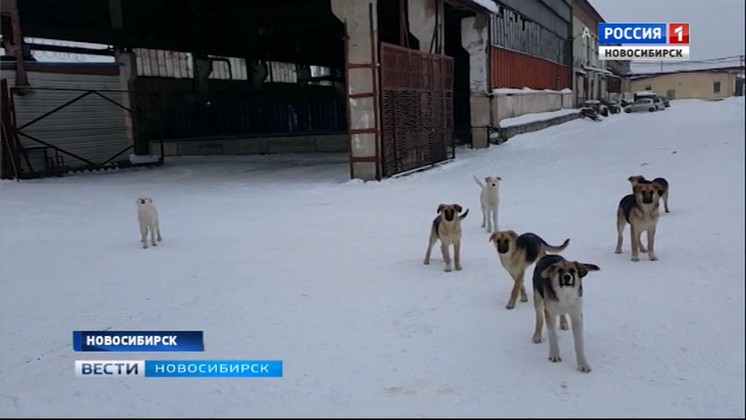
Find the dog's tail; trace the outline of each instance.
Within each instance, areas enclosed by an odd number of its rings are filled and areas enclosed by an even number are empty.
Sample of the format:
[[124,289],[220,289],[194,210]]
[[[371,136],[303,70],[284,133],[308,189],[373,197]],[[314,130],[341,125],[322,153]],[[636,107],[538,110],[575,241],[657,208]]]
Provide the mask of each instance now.
[[564,241],[562,245],[558,246],[554,246],[547,243],[547,242],[542,239],[541,240],[543,244],[547,251],[553,252],[557,253],[563,251],[569,246],[570,240],[569,238]]
[[469,211],[468,207],[465,212],[458,217],[462,220],[466,218],[469,212]]
[[473,176],[473,177],[476,182],[481,188],[485,188],[485,185],[475,176]]

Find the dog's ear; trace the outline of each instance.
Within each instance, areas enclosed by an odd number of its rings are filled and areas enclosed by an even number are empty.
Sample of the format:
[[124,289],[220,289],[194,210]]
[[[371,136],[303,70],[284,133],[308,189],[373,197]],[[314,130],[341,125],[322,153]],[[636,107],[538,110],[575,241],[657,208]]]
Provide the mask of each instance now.
[[598,271],[601,269],[597,265],[588,263],[575,262],[575,265],[578,271],[578,273],[579,277],[583,278],[583,277],[587,276],[588,272],[591,271]]
[[439,207],[438,205],[436,213],[441,213],[444,208],[447,205],[443,204],[439,204]]
[[147,202],[152,204],[153,202],[153,200],[149,197],[147,197],[146,200]]
[[137,198],[135,202],[135,203],[139,205],[141,202],[142,198]]
[[499,237],[500,233],[498,232],[493,232],[489,237],[488,243],[489,242],[496,242]]
[[664,189],[662,185],[658,183],[653,183],[659,196],[663,196],[664,192]]
[[544,278],[551,278],[552,275],[557,271],[558,267],[556,263],[551,265],[542,271],[540,275]]
[[499,181],[502,181],[502,178],[498,176],[494,177]]
[[490,177],[485,177],[485,182],[488,183],[490,182]]
[[453,204],[453,206],[459,214],[460,213],[461,213],[463,209],[459,204]]
[[514,231],[513,230],[509,230],[508,233],[511,236],[515,239],[518,238],[519,235]]

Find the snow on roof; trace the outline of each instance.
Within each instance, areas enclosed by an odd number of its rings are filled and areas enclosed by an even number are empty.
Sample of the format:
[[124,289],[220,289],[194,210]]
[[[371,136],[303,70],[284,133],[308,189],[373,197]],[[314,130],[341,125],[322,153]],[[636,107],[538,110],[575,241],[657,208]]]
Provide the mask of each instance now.
[[521,89],[513,88],[497,88],[492,90],[493,94],[518,94],[518,95],[546,93],[561,93],[563,94],[572,93],[572,90],[568,88],[565,88],[560,91],[547,89],[541,90],[532,89],[527,87]]

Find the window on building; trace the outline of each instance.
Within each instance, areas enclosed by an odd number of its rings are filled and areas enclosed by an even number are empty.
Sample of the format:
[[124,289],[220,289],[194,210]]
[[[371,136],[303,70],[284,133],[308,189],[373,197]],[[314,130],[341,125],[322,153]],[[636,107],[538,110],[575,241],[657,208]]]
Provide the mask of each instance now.
[[720,93],[721,89],[721,84],[719,81],[713,83],[713,93]]

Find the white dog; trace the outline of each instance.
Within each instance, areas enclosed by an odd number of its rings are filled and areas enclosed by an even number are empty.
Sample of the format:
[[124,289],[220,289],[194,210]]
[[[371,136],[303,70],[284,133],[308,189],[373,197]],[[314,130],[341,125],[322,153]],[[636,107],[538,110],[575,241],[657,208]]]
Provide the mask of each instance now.
[[475,175],[474,177],[475,181],[482,189],[480,196],[480,200],[483,217],[482,228],[487,227],[487,232],[498,231],[498,216],[499,196],[498,191],[499,187],[499,183],[502,179],[498,176],[485,178],[486,185],[481,182]]
[[141,236],[141,240],[143,248],[144,249],[148,248],[147,241],[148,232],[150,232],[152,245],[157,246],[156,240],[161,241],[162,239],[159,227],[159,221],[158,212],[151,198],[147,197],[143,198],[138,198],[136,201],[138,208],[137,214]]

